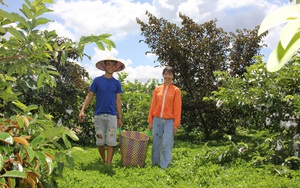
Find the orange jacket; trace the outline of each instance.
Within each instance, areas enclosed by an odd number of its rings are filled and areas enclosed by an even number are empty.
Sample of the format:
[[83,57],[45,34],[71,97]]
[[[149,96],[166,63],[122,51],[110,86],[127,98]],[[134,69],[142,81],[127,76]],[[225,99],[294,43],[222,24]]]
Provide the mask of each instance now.
[[157,117],[167,119],[174,119],[174,126],[178,128],[180,126],[181,118],[181,111],[182,107],[181,92],[179,88],[172,84],[168,86],[164,84],[161,85],[157,87],[156,87],[154,91],[153,92],[152,100],[148,116],[148,123],[153,123],[153,117]]

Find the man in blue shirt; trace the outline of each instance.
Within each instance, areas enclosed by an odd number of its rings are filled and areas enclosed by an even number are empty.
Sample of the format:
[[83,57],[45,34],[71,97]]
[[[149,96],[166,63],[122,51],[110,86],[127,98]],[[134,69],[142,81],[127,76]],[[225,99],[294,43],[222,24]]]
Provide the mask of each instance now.
[[[121,84],[118,80],[113,77],[114,72],[122,71],[126,67],[123,63],[112,56],[110,56],[96,63],[96,67],[101,70],[105,71],[105,74],[94,79],[89,89],[89,92],[84,102],[78,117],[80,123],[84,118],[84,111],[91,101],[94,95],[96,95],[95,120],[96,144],[98,148],[100,155],[104,163],[110,165],[114,154],[114,147],[117,143],[116,140],[117,128],[122,126],[122,120],[121,107],[122,103],[120,94],[122,93],[122,89]],[[105,146],[107,146],[107,159],[105,153],[106,149]]]

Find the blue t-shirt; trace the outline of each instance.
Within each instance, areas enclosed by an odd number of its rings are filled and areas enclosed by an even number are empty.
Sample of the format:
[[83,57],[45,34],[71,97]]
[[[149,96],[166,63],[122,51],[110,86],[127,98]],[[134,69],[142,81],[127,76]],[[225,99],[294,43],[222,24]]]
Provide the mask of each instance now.
[[96,102],[95,115],[104,114],[106,114],[117,115],[116,104],[116,94],[121,93],[122,93],[122,89],[121,84],[118,80],[113,77],[109,79],[107,78],[103,75],[103,76],[96,77],[93,81],[89,89],[92,92],[96,95]]

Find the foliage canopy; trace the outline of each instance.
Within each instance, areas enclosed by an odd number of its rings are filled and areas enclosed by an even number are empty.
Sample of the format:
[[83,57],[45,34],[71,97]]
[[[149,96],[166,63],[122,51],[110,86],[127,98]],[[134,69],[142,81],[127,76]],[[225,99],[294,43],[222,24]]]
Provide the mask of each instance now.
[[232,120],[228,113],[217,108],[212,102],[203,101],[203,97],[209,96],[211,92],[218,89],[217,79],[213,72],[219,70],[228,71],[231,76],[235,77],[242,76],[248,66],[255,62],[253,56],[258,55],[262,46],[260,43],[264,35],[257,36],[257,27],[253,30],[238,30],[234,33],[227,34],[223,29],[216,26],[217,20],[212,20],[202,24],[196,24],[193,20],[182,14],[179,15],[182,20],[181,27],[162,18],[159,19],[147,11],[148,23],[143,22],[137,18],[137,21],[141,28],[142,34],[145,38],[144,42],[149,46],[150,52],[156,55],[159,62],[160,66],[170,65],[176,69],[177,74],[175,82],[183,90],[183,117],[182,122],[188,133],[194,129],[203,131],[207,139],[216,131],[223,132],[234,132],[234,128]]

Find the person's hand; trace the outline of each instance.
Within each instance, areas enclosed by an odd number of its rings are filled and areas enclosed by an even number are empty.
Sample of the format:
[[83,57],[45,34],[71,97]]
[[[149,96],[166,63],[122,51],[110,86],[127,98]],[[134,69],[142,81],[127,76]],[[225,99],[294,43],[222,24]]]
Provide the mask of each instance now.
[[149,122],[148,129],[151,130],[152,130],[152,125],[154,124],[150,123]]
[[84,119],[84,112],[82,111],[80,111],[78,118],[79,122],[82,123]]
[[173,129],[173,133],[175,136],[178,130],[178,128],[174,126]]
[[123,124],[122,119],[119,119],[117,120],[118,124],[117,122],[118,126],[118,127],[122,127]]

